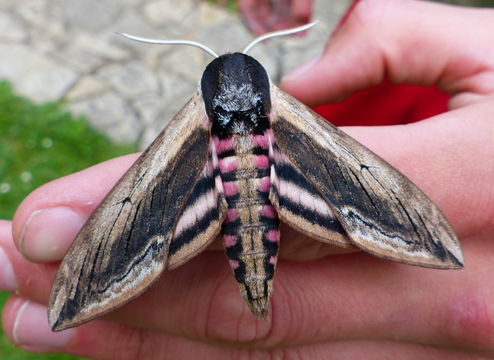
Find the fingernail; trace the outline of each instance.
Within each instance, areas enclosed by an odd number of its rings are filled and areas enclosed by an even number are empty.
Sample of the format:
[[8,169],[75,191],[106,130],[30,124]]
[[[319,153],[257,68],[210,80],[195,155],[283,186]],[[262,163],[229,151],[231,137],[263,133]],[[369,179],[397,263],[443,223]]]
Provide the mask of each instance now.
[[21,236],[20,245],[20,249],[23,255],[28,259],[37,262],[47,262],[56,261],[62,259],[68,248],[86,220],[80,215],[69,208],[63,207],[55,207],[40,210],[33,212],[26,222],[25,229]]
[[4,249],[0,246],[0,290],[12,292],[17,289],[17,283],[14,271],[11,263]]
[[59,332],[52,332],[48,325],[47,308],[39,304],[27,300],[20,307],[16,315],[12,331],[12,336],[15,344],[25,349],[37,350],[58,348],[66,346],[73,337],[75,333],[74,328]]
[[322,55],[318,55],[296,68],[288,73],[289,74],[284,75],[281,81],[283,82],[288,81],[292,81],[296,80],[301,77],[309,71],[319,60],[321,56]]

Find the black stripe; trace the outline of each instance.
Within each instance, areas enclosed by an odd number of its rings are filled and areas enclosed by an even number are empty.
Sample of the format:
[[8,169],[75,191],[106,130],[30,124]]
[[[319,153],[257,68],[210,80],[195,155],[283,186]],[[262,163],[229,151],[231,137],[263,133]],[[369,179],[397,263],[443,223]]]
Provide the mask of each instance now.
[[266,231],[277,229],[278,229],[280,221],[279,222],[279,218],[274,218],[263,216],[260,217],[260,222],[264,224],[265,225],[267,230]]
[[233,235],[237,236],[238,234],[238,230],[242,224],[239,218],[236,218],[236,219],[230,222],[224,222],[222,226],[222,233],[225,235]]
[[215,207],[210,209],[206,214],[190,227],[183,230],[178,236],[174,238],[170,244],[169,251],[170,256],[175,254],[178,251],[184,246],[194,241],[198,235],[204,231],[208,228],[212,221],[217,220],[219,216],[218,209],[219,208]]
[[252,154],[257,155],[262,155],[269,156],[269,150],[268,148],[264,148],[260,146],[255,146],[252,150]]
[[235,150],[233,149],[227,149],[217,154],[218,158],[221,159],[228,157],[235,156],[236,154]]
[[336,218],[322,215],[318,212],[314,211],[303,206],[302,204],[294,202],[292,200],[282,196],[279,196],[279,206],[286,209],[297,216],[303,218],[307,221],[325,228],[331,231],[337,232],[343,235],[347,235],[340,223]]
[[195,185],[188,199],[185,207],[184,210],[191,206],[198,198],[205,194],[206,194],[214,189],[215,183],[214,178],[208,175],[207,175],[200,178]]
[[241,283],[245,282],[245,275],[246,273],[245,264],[239,257],[242,252],[243,248],[241,240],[237,238],[236,243],[232,246],[225,248],[225,254],[227,259],[237,261],[239,265],[234,271],[234,275],[237,281]]
[[290,182],[295,184],[299,187],[314,195],[321,196],[317,190],[305,177],[301,172],[290,163],[285,162],[283,163],[278,163],[274,166],[276,166],[276,173],[279,178]]
[[240,195],[241,194],[237,193],[236,194],[224,197],[229,205],[229,208],[235,207],[234,204],[240,199]]
[[[221,173],[221,177],[223,182],[230,182],[235,181],[239,179],[245,179],[245,178],[237,176],[238,174],[238,169],[233,171]],[[268,176],[270,176],[270,168],[255,168],[256,172],[253,178],[255,178],[259,179]]]

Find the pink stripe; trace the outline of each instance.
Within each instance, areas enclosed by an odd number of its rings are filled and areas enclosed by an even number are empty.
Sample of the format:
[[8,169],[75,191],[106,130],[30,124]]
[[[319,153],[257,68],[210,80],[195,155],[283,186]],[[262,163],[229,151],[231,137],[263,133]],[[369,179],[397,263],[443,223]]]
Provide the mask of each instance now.
[[237,194],[238,192],[238,190],[235,182],[223,182],[224,192],[225,196],[232,196]]
[[277,256],[271,256],[269,260],[270,263],[274,265],[276,265],[277,261]]
[[234,221],[237,218],[238,214],[237,210],[234,208],[229,208],[227,212],[226,218],[225,218],[224,222],[226,222],[226,223]]
[[279,164],[286,163],[288,159],[285,154],[280,151],[274,151],[274,159],[275,163]]
[[263,178],[260,181],[258,188],[261,191],[268,192],[270,189],[270,183],[271,185],[270,178],[267,176]]
[[278,216],[276,211],[273,206],[269,205],[265,205],[262,210],[262,215],[266,217],[273,218],[277,218]]
[[270,166],[268,157],[265,155],[254,155],[254,162],[256,167],[259,168],[267,168]]
[[220,159],[218,165],[221,172],[228,172],[233,171],[237,169],[237,162],[235,157],[226,157],[228,158]]
[[230,150],[233,148],[233,144],[234,140],[233,137],[221,140],[217,137],[214,137],[213,139],[217,154],[218,153],[220,153],[226,150]]
[[265,149],[266,149],[269,147],[269,143],[268,138],[265,134],[261,135],[257,135],[253,136],[253,140],[254,144]]
[[266,233],[266,239],[273,242],[279,242],[279,231],[277,230],[271,230]]
[[224,235],[223,238],[224,246],[226,247],[230,247],[236,244],[237,241],[237,237],[233,235]]
[[239,262],[235,260],[229,260],[230,265],[231,269],[235,270],[236,269],[239,267]]

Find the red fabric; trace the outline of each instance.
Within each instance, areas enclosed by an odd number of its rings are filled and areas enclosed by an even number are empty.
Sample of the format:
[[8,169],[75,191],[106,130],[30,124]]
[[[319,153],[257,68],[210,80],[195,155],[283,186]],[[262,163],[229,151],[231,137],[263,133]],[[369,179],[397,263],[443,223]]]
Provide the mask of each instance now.
[[[429,87],[400,84],[392,84],[387,80],[380,85],[356,92],[344,101],[339,103],[319,106],[313,109],[336,126],[367,125],[388,125],[409,123],[421,120],[447,111],[447,105],[450,95],[441,91],[435,86]],[[338,30],[347,19],[354,8],[360,0],[354,0],[333,31]]]
[[377,86],[357,92],[342,102],[338,103],[319,106],[313,109],[336,126],[367,125],[388,125],[409,123],[421,120],[447,111],[447,104],[450,96],[435,87],[429,87],[400,84],[392,84],[386,81]]

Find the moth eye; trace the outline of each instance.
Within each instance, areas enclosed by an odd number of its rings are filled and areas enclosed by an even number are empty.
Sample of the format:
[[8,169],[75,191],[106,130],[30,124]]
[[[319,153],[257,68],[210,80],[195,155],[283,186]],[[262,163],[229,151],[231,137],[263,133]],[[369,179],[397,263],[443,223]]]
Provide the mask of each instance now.
[[213,110],[214,112],[218,114],[224,115],[228,112],[219,105],[216,105]]

